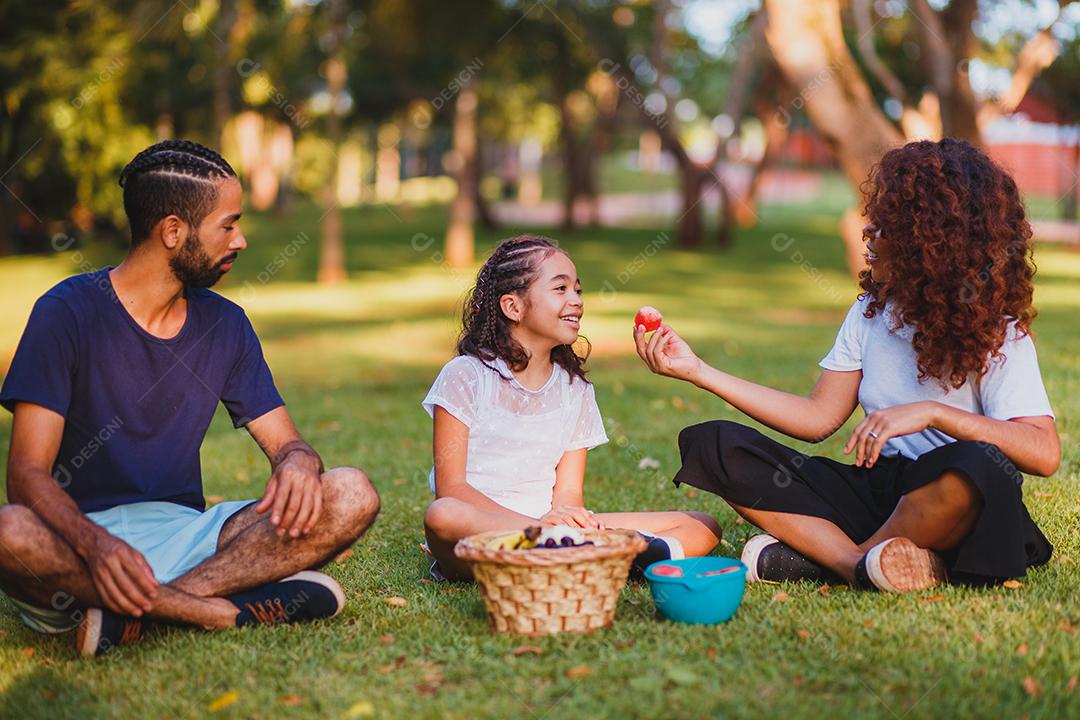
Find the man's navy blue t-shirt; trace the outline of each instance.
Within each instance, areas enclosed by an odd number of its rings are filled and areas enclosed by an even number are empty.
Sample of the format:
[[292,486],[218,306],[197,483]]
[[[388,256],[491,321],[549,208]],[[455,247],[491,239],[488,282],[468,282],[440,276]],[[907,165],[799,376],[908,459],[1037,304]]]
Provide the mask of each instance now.
[[142,501],[168,501],[204,510],[199,450],[219,401],[224,404],[237,428],[282,405],[257,337],[242,308],[208,289],[187,289],[187,318],[178,335],[165,340],[147,333],[118,301],[107,268],[64,280],[37,300],[0,393],[0,404],[12,412],[19,401],[38,404],[65,416],[65,425],[53,475],[85,513]]

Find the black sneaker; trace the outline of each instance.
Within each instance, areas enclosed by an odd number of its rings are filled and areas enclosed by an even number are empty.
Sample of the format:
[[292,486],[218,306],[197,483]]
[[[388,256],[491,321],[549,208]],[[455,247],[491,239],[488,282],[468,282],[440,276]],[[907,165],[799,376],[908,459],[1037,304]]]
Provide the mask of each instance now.
[[77,629],[76,636],[76,650],[81,657],[100,656],[118,647],[135,643],[142,638],[143,620],[122,616],[105,609],[92,608],[87,610]]
[[630,570],[630,577],[636,579],[643,579],[645,569],[654,562],[683,559],[685,555],[681,544],[673,538],[657,536],[638,531],[648,542],[647,548],[633,559]]
[[812,561],[769,534],[757,534],[747,541],[741,555],[741,560],[747,567],[746,582],[780,583],[786,581],[808,580],[820,583],[839,581],[837,576],[825,568]]
[[345,607],[345,594],[340,585],[332,578],[322,573],[311,571],[303,571],[285,579],[226,597],[240,610],[236,620],[236,626],[241,627],[258,624],[273,625],[333,617]]
[[907,538],[891,538],[871,548],[855,568],[856,584],[859,588],[891,592],[909,592],[923,590],[947,582],[947,573],[943,559],[931,550],[921,548]]

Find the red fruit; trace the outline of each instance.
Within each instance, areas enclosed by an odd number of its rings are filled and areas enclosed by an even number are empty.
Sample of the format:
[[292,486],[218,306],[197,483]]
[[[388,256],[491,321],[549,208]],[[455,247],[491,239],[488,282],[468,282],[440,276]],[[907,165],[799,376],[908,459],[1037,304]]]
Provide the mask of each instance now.
[[646,332],[651,332],[657,330],[660,326],[663,320],[663,316],[656,308],[649,306],[643,306],[637,312],[635,319],[635,328],[639,325],[643,325]]
[[684,574],[681,568],[677,566],[665,564],[661,564],[651,570],[656,576],[671,577],[682,577]]

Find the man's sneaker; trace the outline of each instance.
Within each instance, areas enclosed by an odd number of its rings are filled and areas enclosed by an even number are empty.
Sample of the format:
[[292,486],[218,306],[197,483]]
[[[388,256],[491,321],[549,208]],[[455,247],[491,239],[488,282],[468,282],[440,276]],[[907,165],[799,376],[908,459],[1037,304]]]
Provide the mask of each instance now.
[[684,550],[681,544],[677,539],[667,536],[655,536],[646,532],[638,531],[648,542],[647,548],[633,559],[630,570],[630,577],[637,579],[644,577],[644,571],[652,563],[667,560],[676,560],[685,558]]
[[105,609],[91,608],[85,614],[77,629],[76,636],[76,650],[81,657],[90,657],[102,655],[117,647],[134,643],[142,637],[143,621],[135,618],[122,616]]
[[256,624],[273,625],[333,617],[343,609],[346,601],[343,589],[333,578],[315,571],[302,571],[285,579],[226,597],[240,610],[236,620],[237,628]]
[[777,583],[787,581],[809,580],[816,583],[835,582],[839,579],[827,569],[815,563],[769,534],[758,534],[751,538],[745,545],[740,558],[748,569],[746,576],[747,583],[756,582]]
[[900,537],[886,540],[870,549],[855,568],[856,584],[865,589],[875,589],[888,592],[907,592],[923,590],[948,581],[944,562],[936,553],[919,547],[909,539]]

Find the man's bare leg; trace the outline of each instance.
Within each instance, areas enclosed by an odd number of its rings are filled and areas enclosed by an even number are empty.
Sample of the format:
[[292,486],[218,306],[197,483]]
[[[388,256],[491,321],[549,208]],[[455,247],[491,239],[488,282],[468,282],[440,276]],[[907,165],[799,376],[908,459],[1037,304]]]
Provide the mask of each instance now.
[[[372,522],[378,510],[378,495],[365,476],[358,470],[340,468],[324,473],[324,515],[310,535],[296,539],[279,538],[267,519],[254,513],[253,505],[236,515],[249,513],[255,517],[232,525],[239,530],[220,552],[171,584],[159,586],[153,610],[145,617],[156,620],[212,628],[234,627],[237,608],[222,596],[289,576],[331,557],[337,548],[353,543]],[[0,588],[15,598],[47,608],[69,605],[72,597],[79,607],[104,607],[86,567],[71,547],[27,508],[11,505],[0,509]],[[184,586],[184,581],[203,592],[193,592]],[[288,552],[279,557],[286,542]]]
[[[29,509],[18,505],[0,507],[0,587],[14,598],[45,608],[76,612],[81,608],[104,606],[85,564],[69,545]],[[237,608],[224,599],[195,597],[168,586],[159,586],[153,610],[145,617],[161,621],[211,628],[226,628],[234,625]]]
[[364,473],[354,468],[335,468],[321,475],[324,503],[321,517],[309,534],[294,539],[287,535],[279,537],[269,519],[269,513],[261,515],[255,512],[253,504],[235,514],[223,528],[216,554],[170,584],[175,589],[198,597],[220,597],[278,580],[303,570],[317,567],[357,540],[373,522],[379,510],[378,494]]

